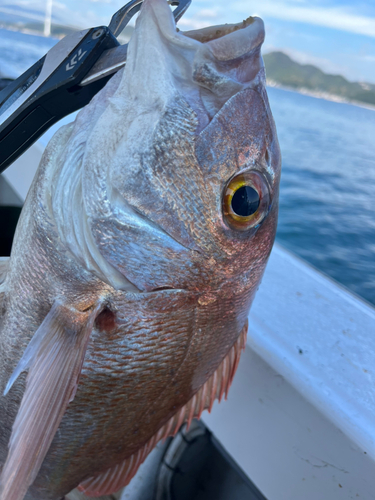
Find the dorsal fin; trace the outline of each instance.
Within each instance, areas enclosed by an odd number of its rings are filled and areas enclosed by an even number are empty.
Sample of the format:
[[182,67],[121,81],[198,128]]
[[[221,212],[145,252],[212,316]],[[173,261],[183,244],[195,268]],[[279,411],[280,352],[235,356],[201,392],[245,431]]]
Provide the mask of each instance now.
[[0,500],[23,500],[28,489],[35,479],[67,407],[74,397],[93,324],[100,306],[94,308],[86,312],[79,312],[56,301],[45,319],[34,335],[12,375],[8,383],[5,394],[9,391],[12,385],[22,371],[29,369],[25,391],[12,430],[7,458],[0,477]]
[[116,492],[128,484],[136,473],[139,467],[148,455],[160,440],[166,438],[171,435],[175,435],[184,421],[190,425],[193,418],[199,419],[204,409],[211,411],[212,405],[217,398],[220,402],[224,394],[227,397],[228,392],[239,363],[241,350],[245,349],[248,324],[247,321],[237,340],[214,373],[191,399],[188,403],[178,410],[176,414],[141,448],[137,452],[118,464],[98,475],[87,479],[78,486],[78,490],[91,497],[99,497],[103,495],[109,495]]

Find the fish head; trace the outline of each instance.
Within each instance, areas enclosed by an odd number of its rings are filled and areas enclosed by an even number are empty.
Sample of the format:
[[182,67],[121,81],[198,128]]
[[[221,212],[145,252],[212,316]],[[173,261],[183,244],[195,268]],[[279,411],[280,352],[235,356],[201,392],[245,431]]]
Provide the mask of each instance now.
[[264,37],[263,22],[258,18],[250,18],[239,25],[228,25],[183,33],[176,30],[172,12],[165,0],[145,0],[129,48],[125,72],[113,79],[111,92],[97,96],[90,106],[101,110],[86,142],[83,164],[83,195],[88,224],[96,246],[106,261],[140,291],[149,292],[164,289],[185,289],[209,296],[256,288],[274,240],[277,216],[280,155],[276,132],[265,90],[265,75],[260,50]]

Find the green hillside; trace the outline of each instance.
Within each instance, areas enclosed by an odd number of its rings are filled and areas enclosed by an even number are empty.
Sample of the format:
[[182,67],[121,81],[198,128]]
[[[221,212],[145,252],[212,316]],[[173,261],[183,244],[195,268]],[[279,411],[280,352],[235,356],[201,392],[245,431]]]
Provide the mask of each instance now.
[[315,92],[323,92],[338,96],[351,101],[356,101],[366,103],[371,105],[375,105],[375,85],[360,83],[353,83],[338,75],[326,74],[318,68],[312,65],[308,65],[300,64],[294,61],[288,56],[281,52],[273,52],[263,56],[266,68],[267,78],[281,85],[297,89],[301,88]]

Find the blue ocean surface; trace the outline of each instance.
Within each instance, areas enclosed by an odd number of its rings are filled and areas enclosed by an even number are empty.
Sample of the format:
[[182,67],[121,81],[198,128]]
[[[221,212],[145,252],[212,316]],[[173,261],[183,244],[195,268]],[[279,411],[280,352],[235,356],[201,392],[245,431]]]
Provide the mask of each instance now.
[[[332,102],[276,88],[269,88],[268,93],[278,132],[283,159],[283,170],[280,197],[280,212],[277,238],[278,242],[371,303],[375,304],[375,111],[348,104]],[[58,40],[0,29],[0,72],[3,76],[16,77],[42,57]],[[43,139],[44,144],[52,134],[50,130]]]
[[28,69],[33,64],[42,57],[59,41],[58,39],[26,34],[14,31],[4,29],[0,29],[0,76],[5,77],[14,78],[18,76]]
[[275,88],[269,88],[268,93],[273,114],[276,122],[283,159],[283,170],[280,191],[280,212],[277,239],[284,246],[370,302],[375,303],[375,111],[349,104],[332,102]]

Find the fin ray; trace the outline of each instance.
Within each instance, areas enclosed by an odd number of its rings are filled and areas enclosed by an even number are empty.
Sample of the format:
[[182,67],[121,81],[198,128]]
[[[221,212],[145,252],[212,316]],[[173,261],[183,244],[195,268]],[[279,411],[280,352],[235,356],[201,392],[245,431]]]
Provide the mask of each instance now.
[[88,342],[99,307],[84,313],[66,307],[56,301],[47,316],[35,334],[11,378],[10,386],[22,371],[29,368],[25,391],[14,423],[10,440],[8,456],[0,478],[0,500],[22,500],[28,489],[35,479],[67,407],[75,393]]
[[8,270],[9,262],[10,257],[0,257],[0,285],[5,281],[6,275]]

